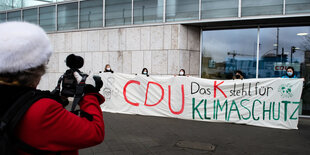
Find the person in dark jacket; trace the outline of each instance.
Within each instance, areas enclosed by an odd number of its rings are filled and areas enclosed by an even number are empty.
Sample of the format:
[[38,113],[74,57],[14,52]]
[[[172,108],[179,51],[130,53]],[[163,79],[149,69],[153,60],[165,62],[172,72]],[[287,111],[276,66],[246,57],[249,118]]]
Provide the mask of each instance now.
[[109,64],[106,64],[104,72],[109,72],[114,73],[114,72],[111,68]]
[[143,68],[142,70],[142,74],[147,76],[148,77],[149,76],[148,71],[148,69],[147,68]]
[[[104,101],[104,97],[98,93],[98,88],[94,79],[90,75],[86,81],[85,94],[79,104],[81,109],[89,114],[94,118],[90,121],[84,117],[80,117],[66,110],[58,100],[52,99],[54,97],[42,98],[32,104],[18,124],[16,130],[16,134],[17,138],[36,149],[64,154],[78,154],[78,150],[84,148],[96,145],[100,143],[104,140],[105,133],[102,112],[100,106]],[[52,48],[47,35],[42,28],[36,25],[24,22],[9,22],[0,24],[0,96],[2,100],[0,104],[0,111],[2,115],[20,96],[30,91],[40,91],[37,88],[41,78],[44,75],[46,66],[52,53]],[[17,154],[30,154],[18,148]],[[81,79],[79,74],[75,71],[74,75],[78,80]]]
[[186,76],[185,71],[184,69],[180,69],[178,77],[179,76]]

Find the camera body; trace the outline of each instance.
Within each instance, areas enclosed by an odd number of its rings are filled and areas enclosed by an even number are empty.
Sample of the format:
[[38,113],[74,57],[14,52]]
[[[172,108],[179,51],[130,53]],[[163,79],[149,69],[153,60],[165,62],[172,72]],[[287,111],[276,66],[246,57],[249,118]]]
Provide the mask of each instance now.
[[67,71],[63,74],[61,84],[62,82],[62,88],[60,92],[61,96],[68,97],[73,97],[75,96],[78,83],[73,73],[76,72],[77,72],[83,77],[88,76],[87,74],[83,74],[79,69],[84,66],[84,60],[82,57],[74,55],[75,54],[70,54],[66,59],[66,65],[71,69],[65,70]]

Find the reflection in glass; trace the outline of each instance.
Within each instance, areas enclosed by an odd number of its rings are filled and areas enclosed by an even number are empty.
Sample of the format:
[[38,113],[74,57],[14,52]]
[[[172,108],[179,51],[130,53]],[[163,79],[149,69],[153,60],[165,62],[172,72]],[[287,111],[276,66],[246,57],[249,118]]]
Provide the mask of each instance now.
[[23,3],[22,2],[24,1],[20,0],[0,0],[0,11],[5,10],[9,10],[19,8],[21,8]]
[[287,66],[291,66],[294,67],[297,77],[306,77],[303,74],[307,73],[307,71],[302,71],[305,59],[305,52],[310,42],[305,42],[307,35],[303,36],[296,35],[302,32],[305,34],[310,32],[309,27],[286,27],[282,28],[265,28],[261,29],[260,36],[260,56],[259,77],[281,77],[285,75]]
[[276,15],[283,14],[283,0],[242,0],[242,5],[241,12],[242,16],[250,16],[267,15]]
[[21,19],[21,11],[15,11],[13,12],[8,12],[7,15],[7,21],[20,21]]
[[103,23],[102,21],[103,19],[103,1],[101,0],[90,0],[86,1],[81,1],[80,6],[80,28],[89,28],[98,27],[102,27]]
[[46,31],[55,31],[55,6],[50,6],[48,7],[43,7],[39,9],[39,25]]
[[202,0],[202,10],[201,15],[202,19],[214,18],[231,17],[237,17],[238,15],[238,8],[239,0]]
[[3,22],[7,21],[6,20],[6,13],[0,13],[0,23]]
[[233,75],[236,70],[241,70],[244,74],[245,78],[256,78],[256,51],[257,29],[242,29],[238,30],[225,30],[203,31],[203,40],[202,63],[202,77],[212,79],[232,79]]
[[37,21],[38,16],[37,13],[37,8],[33,8],[35,9],[31,9],[23,10],[23,20],[31,23],[37,24],[38,19]]
[[[298,78],[305,78],[299,114],[306,115],[310,115],[310,33],[310,26],[300,26],[298,27],[285,27],[261,28],[259,32],[260,33],[259,52],[259,67],[258,65],[259,72],[258,77],[261,78],[281,77],[286,74],[286,69],[289,65],[293,67]],[[223,30],[203,31],[202,49],[202,60],[201,69],[203,78],[220,79],[231,79],[234,70],[240,70],[244,72],[246,77],[244,78],[254,78],[256,70],[256,47],[257,33],[258,29],[239,29],[235,30]]]
[[166,21],[174,21],[191,20],[198,19],[199,17],[199,0],[166,0]]
[[43,5],[57,2],[66,1],[64,0],[22,0],[23,4],[23,7],[28,7],[32,6]]
[[68,1],[66,0],[0,0],[0,11],[4,10],[8,10],[13,9],[22,8],[34,6],[49,4],[57,2]]
[[304,13],[310,13],[310,1],[308,0],[286,0],[286,14]]
[[284,74],[283,70],[274,71],[276,70],[274,70],[277,63],[278,62],[282,63],[281,64],[277,64],[280,65],[287,61],[287,55],[283,53],[282,49],[278,47],[279,42],[278,33],[279,32],[277,28],[262,28],[264,29],[260,29],[260,42],[259,63],[259,78],[272,77],[280,77]]
[[58,17],[57,21],[58,26],[58,30],[66,30],[77,29],[78,27],[78,3],[70,3],[68,4],[58,5]]
[[131,17],[132,5],[131,0],[106,0],[105,3],[106,6],[105,11],[105,22],[106,26],[110,26],[125,25],[131,24]]
[[[300,77],[304,78],[304,86],[302,96],[302,105],[299,106],[302,107],[302,114],[305,115],[310,115],[310,97],[309,99],[310,93],[310,26],[306,26],[308,27],[297,27],[295,30],[294,27],[290,28],[285,28],[284,30],[286,35],[291,35],[286,37],[292,37],[292,44],[289,45],[296,46],[295,51],[292,55],[293,59],[293,63],[299,63],[300,61]],[[287,39],[288,42],[291,39]]]
[[163,0],[134,0],[134,24],[152,23],[157,22],[162,22],[163,16]]

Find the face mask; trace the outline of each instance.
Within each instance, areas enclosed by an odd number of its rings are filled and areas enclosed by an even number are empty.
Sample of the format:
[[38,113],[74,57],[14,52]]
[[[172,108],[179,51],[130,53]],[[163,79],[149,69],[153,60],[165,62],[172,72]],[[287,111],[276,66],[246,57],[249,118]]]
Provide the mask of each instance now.
[[181,72],[178,74],[183,75],[184,75],[184,72]]
[[288,77],[289,76],[292,76],[294,74],[291,72],[287,72]]
[[110,71],[111,69],[110,68],[106,68],[106,70]]
[[236,75],[236,79],[240,79],[240,75]]
[[142,73],[146,75],[147,73],[148,72],[144,72]]

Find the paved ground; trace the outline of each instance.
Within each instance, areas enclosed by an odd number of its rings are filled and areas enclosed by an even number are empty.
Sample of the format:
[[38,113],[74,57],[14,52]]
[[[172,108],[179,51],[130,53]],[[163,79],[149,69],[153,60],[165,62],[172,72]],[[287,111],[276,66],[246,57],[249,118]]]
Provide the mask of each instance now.
[[[310,119],[300,119],[299,126],[299,130],[291,130],[275,129],[242,125],[223,123],[211,123],[205,122],[184,120],[169,118],[143,116],[107,113],[103,113],[106,126],[106,134],[105,141],[99,145],[79,151],[81,155],[132,155],[156,154],[163,155],[182,155],[217,154],[221,155],[230,154],[277,154],[281,155],[286,154],[310,154]],[[216,146],[214,151],[207,151],[212,145]]]

